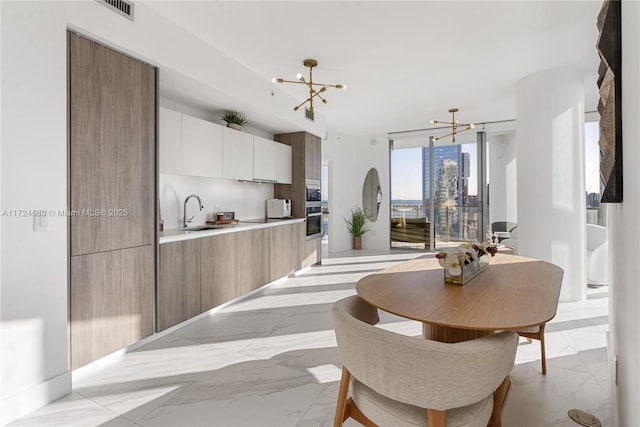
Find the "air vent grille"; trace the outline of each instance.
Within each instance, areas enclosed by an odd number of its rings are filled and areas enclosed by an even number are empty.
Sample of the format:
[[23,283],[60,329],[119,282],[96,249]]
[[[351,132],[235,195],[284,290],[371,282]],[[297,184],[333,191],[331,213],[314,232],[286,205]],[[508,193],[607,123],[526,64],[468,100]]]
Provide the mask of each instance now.
[[111,10],[133,21],[134,5],[132,1],[124,0],[95,0],[107,7]]
[[314,112],[310,111],[309,109],[305,108],[305,117],[310,120],[313,121],[314,121]]

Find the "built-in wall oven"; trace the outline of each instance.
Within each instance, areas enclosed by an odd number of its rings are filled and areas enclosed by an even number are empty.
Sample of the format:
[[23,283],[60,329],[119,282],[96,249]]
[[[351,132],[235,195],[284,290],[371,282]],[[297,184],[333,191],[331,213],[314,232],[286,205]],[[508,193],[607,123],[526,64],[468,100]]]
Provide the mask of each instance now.
[[306,179],[306,203],[312,202],[316,202],[321,203],[321,189],[319,180],[311,179]]
[[305,203],[306,223],[306,235],[307,239],[313,239],[321,237],[321,224],[322,220],[321,203],[321,199],[320,180],[308,179],[306,181],[306,199]]
[[321,237],[321,228],[322,214],[321,209],[320,202],[315,202],[318,204],[307,204],[306,209],[306,233],[307,239],[312,239]]

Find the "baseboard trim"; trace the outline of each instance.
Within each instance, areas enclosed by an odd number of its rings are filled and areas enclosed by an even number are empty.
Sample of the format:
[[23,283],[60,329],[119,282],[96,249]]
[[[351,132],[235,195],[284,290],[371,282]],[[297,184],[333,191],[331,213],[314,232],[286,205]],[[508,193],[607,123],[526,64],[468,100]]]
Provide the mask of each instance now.
[[71,371],[66,372],[43,382],[35,386],[0,400],[0,425],[5,425],[38,409],[72,392]]

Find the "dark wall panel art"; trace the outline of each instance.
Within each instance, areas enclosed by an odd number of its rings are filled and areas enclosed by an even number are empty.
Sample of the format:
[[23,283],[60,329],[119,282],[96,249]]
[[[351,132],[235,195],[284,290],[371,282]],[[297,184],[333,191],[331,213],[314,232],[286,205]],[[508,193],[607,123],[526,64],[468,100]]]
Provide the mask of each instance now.
[[621,106],[621,2],[617,0],[605,0],[600,11],[597,22],[599,33],[597,45],[597,50],[601,60],[598,72],[599,73],[598,84],[600,96],[598,107],[600,115],[600,135],[599,144],[601,156],[600,167],[600,173],[603,189],[601,203],[621,203],[623,198],[622,171],[622,131]]

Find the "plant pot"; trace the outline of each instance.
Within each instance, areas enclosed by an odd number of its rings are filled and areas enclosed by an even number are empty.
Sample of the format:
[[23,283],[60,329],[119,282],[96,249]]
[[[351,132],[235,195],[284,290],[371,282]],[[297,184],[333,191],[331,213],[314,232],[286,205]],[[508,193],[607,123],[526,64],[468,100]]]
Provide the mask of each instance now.
[[237,130],[241,131],[243,127],[235,123],[227,123],[227,127]]
[[362,248],[361,243],[361,236],[353,236],[353,249],[355,250],[359,250]]

